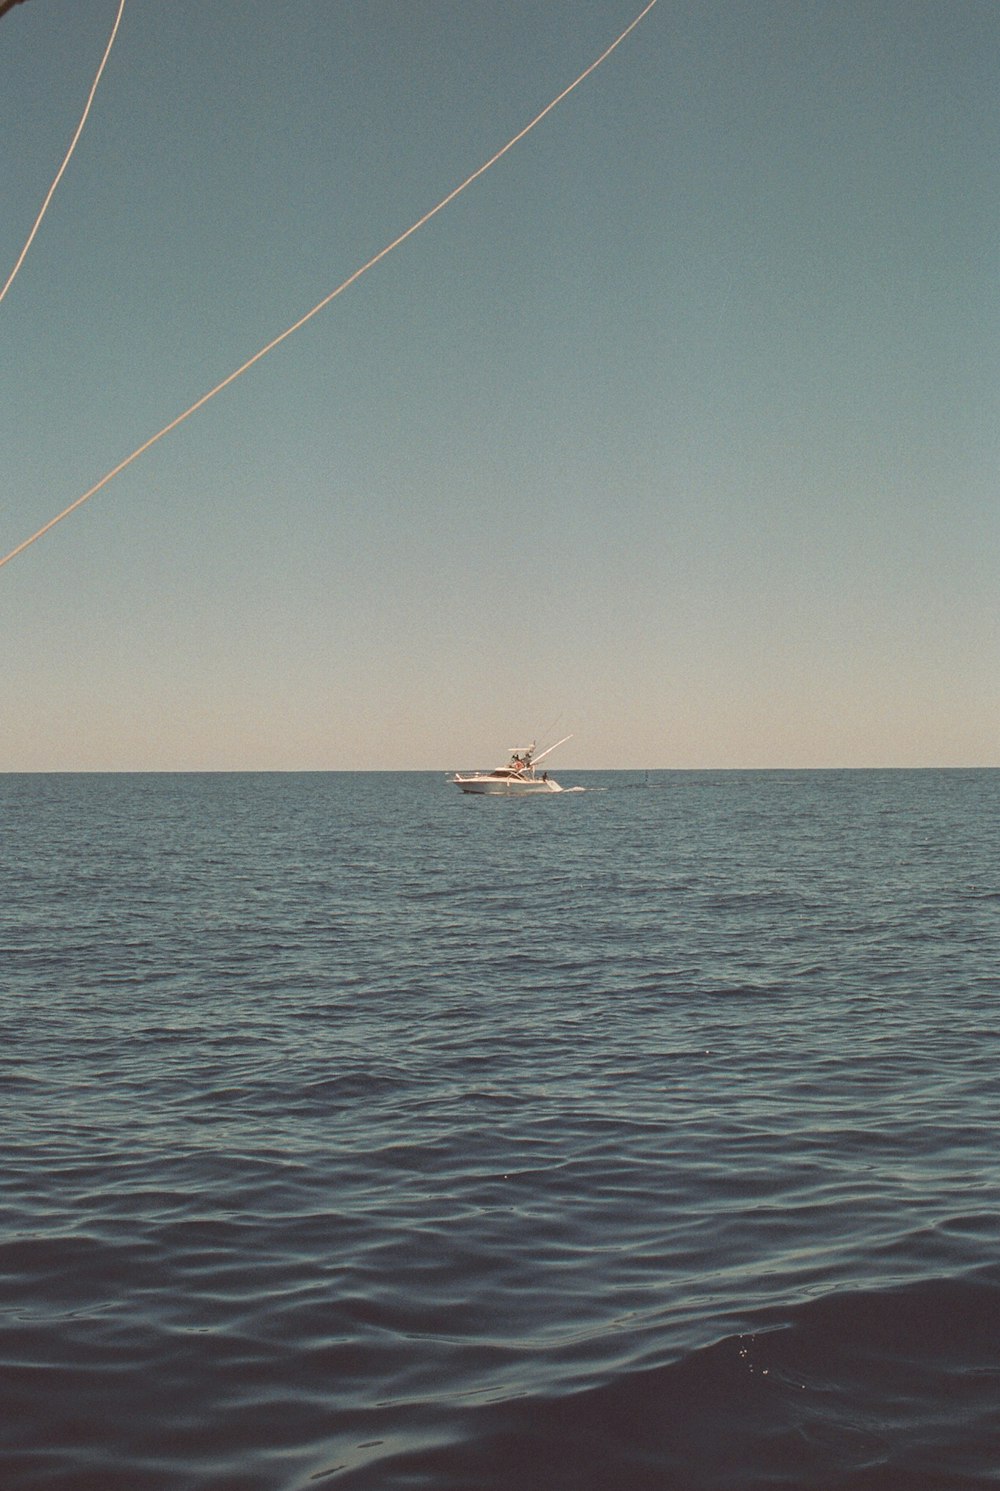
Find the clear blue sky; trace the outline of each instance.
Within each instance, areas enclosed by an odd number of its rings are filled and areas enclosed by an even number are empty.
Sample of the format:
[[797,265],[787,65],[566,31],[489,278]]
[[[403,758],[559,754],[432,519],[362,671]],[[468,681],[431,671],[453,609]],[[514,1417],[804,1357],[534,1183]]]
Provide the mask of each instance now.
[[[565,768],[1000,764],[1000,410],[1000,106],[1000,7],[992,0],[662,0],[619,50],[504,160],[315,320],[0,573],[0,769],[444,768],[490,764],[519,738],[576,735],[553,760]],[[330,290],[486,159],[598,55],[641,8],[639,0],[130,0],[86,130],[32,250],[1,309],[3,439],[0,550],[5,553]],[[0,21],[0,282],[14,261],[74,129],[117,9],[116,0],[26,0]]]

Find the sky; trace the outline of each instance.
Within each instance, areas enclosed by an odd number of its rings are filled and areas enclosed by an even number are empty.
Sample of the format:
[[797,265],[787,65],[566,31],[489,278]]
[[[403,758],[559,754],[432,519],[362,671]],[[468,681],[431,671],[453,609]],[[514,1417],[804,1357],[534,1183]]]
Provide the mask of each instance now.
[[[602,65],[490,171],[303,328],[0,572],[0,771],[440,769],[495,765],[512,745],[573,734],[552,769],[1000,766],[1000,294],[1000,5],[984,0],[662,0]],[[0,553],[7,553],[383,248],[503,145],[600,54],[642,8],[641,0],[130,0],[80,142],[0,314]],[[0,20],[0,283],[14,263],[76,126],[117,12],[117,0],[24,0]]]

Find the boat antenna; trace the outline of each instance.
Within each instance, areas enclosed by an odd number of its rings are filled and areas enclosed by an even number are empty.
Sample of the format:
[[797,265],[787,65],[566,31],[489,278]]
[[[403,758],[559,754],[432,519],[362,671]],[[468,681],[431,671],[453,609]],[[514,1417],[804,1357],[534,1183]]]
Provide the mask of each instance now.
[[571,733],[537,755],[532,759],[535,766],[541,760],[556,749],[560,745],[573,738]]

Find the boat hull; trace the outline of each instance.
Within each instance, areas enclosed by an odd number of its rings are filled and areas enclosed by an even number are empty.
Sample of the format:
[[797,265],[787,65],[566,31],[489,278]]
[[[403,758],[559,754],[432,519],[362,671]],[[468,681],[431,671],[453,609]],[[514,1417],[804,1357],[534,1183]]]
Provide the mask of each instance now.
[[456,774],[453,780],[462,792],[472,794],[513,796],[534,795],[563,791],[558,783],[552,780],[539,777],[499,777],[482,774],[475,774],[465,777]]

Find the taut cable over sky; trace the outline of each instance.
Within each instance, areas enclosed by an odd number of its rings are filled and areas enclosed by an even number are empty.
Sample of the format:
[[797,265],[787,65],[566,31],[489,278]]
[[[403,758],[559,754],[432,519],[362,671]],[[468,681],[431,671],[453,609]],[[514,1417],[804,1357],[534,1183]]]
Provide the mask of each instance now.
[[119,6],[111,32],[85,104],[84,109],[68,149],[47,193],[23,247],[6,281],[0,291],[0,303],[4,299],[23,263],[44,217],[53,196],[73,154],[82,132],[118,31],[126,0],[119,0]]
[[[101,490],[132,463],[206,404],[302,327],[340,295],[453,201],[524,138],[604,62],[651,11],[657,0],[649,0],[643,9],[603,52],[502,147],[407,229],[371,258],[302,316],[110,470],[95,484],[25,540],[0,559],[0,568],[10,562]],[[22,259],[34,234],[34,229],[22,254]],[[58,181],[58,175],[49,194],[50,198]],[[100,75],[100,70],[94,84],[95,89]]]

